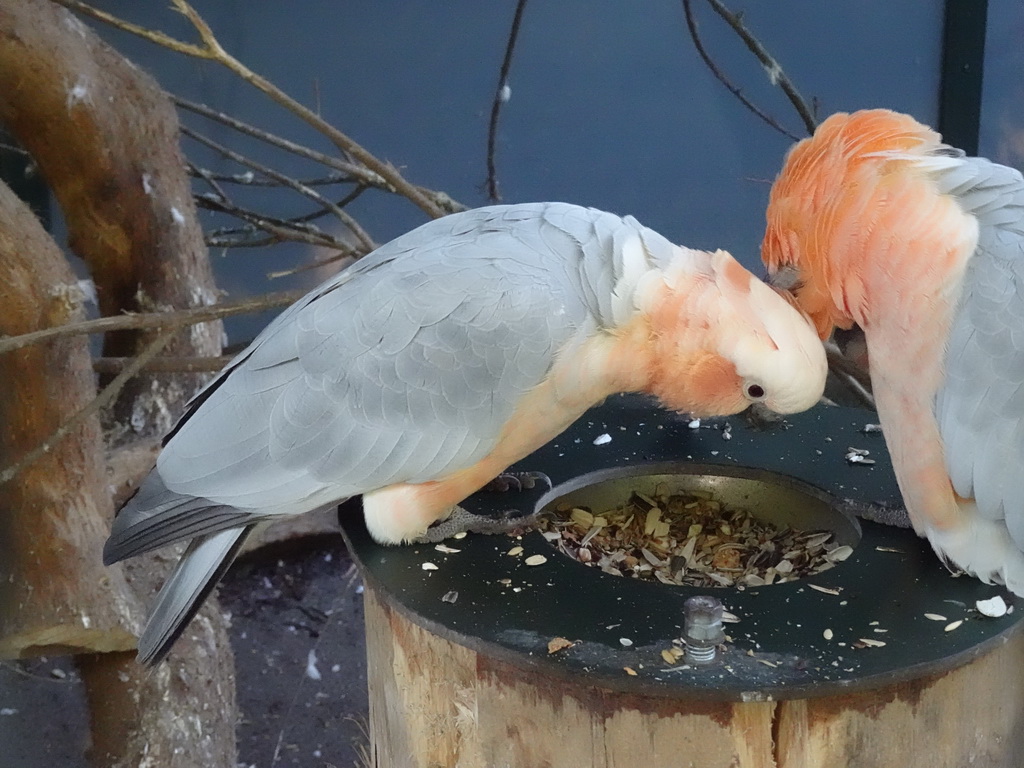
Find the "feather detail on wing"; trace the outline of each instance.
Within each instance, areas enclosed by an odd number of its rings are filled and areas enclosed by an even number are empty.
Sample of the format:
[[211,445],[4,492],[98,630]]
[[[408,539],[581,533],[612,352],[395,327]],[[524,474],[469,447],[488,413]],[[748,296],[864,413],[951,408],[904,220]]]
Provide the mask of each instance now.
[[976,217],[979,224],[979,241],[964,278],[964,286],[953,319],[945,362],[945,380],[937,396],[935,409],[945,449],[948,472],[958,496],[975,500],[979,514],[990,521],[1003,521],[1018,549],[1024,549],[1024,320],[1024,180],[1016,170],[971,157],[936,177],[945,190],[956,196],[962,208]]
[[138,645],[138,662],[148,665],[156,664],[165,656],[210,592],[230,565],[252,527],[233,529],[194,539],[183,554],[170,578],[164,583]]

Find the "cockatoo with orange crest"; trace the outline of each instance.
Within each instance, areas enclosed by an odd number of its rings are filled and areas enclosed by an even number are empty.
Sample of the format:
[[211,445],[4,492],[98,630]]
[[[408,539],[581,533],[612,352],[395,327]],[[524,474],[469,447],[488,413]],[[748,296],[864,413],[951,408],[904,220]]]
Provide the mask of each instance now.
[[873,393],[896,476],[913,526],[945,560],[988,583],[1000,583],[1024,596],[1024,182],[1018,170],[973,157],[942,143],[940,135],[908,116],[882,110],[833,115],[791,151],[771,192],[762,255],[774,285],[791,288],[799,306],[811,317],[823,339],[836,327],[861,326],[866,337]]
[[667,408],[702,415],[737,413],[756,401],[782,414],[810,408],[822,394],[827,367],[822,345],[805,317],[723,251],[708,253],[677,246],[633,219],[557,202],[481,208],[432,221],[381,247],[319,287],[279,316],[196,397],[166,440],[156,466],[116,518],[103,556],[110,563],[185,539],[190,543],[160,595],[139,644],[139,660],[154,664],[164,656],[256,523],[316,509],[361,494],[368,531],[380,543],[397,544],[431,536],[428,527],[452,513],[463,499],[568,427],[589,408],[615,392],[650,392]]

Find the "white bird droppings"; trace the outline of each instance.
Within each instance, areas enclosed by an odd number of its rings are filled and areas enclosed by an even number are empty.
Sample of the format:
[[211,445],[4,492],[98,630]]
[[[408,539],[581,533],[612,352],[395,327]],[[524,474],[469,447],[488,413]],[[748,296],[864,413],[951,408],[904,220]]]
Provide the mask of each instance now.
[[319,681],[323,678],[317,667],[318,660],[315,651],[311,649],[308,654],[307,659],[307,664],[305,672],[306,676],[315,681]]

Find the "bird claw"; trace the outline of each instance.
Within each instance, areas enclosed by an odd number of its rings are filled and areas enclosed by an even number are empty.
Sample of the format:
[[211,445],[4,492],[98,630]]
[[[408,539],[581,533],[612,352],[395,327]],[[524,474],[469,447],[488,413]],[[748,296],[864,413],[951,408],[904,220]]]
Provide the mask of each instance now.
[[519,533],[534,526],[540,513],[536,502],[551,489],[552,483],[545,474],[537,472],[512,472],[501,474],[477,493],[506,493],[529,494],[521,508],[510,508],[478,514],[467,509],[465,505],[474,506],[474,494],[457,506],[448,517],[432,524],[414,543],[438,543],[459,533],[468,532],[487,534]]
[[512,490],[518,492],[535,489],[538,481],[546,484],[545,491],[550,489],[552,485],[550,479],[544,473],[528,471],[520,472],[502,472],[477,492],[493,492],[504,493]]

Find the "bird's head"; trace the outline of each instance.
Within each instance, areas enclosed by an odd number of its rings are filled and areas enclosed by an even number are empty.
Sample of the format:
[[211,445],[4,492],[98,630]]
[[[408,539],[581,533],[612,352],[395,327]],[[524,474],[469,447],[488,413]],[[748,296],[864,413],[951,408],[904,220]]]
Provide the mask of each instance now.
[[778,413],[794,413],[808,409],[821,398],[827,371],[825,349],[805,317],[784,297],[746,270],[729,254],[721,250],[705,256],[704,271],[696,281],[691,274],[679,276],[670,268],[666,274],[666,290],[649,315],[655,338],[654,373],[650,390],[669,408],[698,415],[725,415],[739,412],[757,402]]
[[849,114],[835,114],[823,122],[811,137],[792,147],[772,188],[766,215],[767,227],[762,246],[762,258],[768,270],[770,284],[793,295],[799,307],[807,313],[822,338],[827,338],[835,327],[848,328],[865,319],[865,289],[863,283],[868,261],[898,258],[898,235],[912,237],[911,223],[921,224],[933,207],[918,205],[923,200],[939,197],[928,174],[937,164],[950,161],[938,134],[908,116],[885,110],[867,110]]

